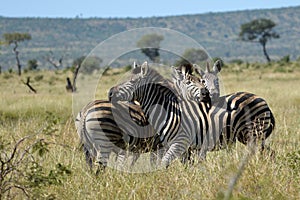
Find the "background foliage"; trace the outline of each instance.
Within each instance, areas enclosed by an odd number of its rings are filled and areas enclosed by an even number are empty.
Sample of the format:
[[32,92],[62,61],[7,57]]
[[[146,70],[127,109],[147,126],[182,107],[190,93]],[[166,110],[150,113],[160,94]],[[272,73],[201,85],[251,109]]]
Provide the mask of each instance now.
[[[234,59],[241,59],[253,62],[256,61],[264,61],[262,54],[261,46],[240,42],[238,38],[241,24],[251,21],[258,18],[265,18],[270,19],[277,24],[275,30],[282,38],[273,40],[268,45],[268,53],[272,59],[279,59],[284,56],[289,55],[293,61],[300,56],[300,42],[299,38],[300,34],[300,7],[291,7],[291,8],[251,10],[221,13],[211,13],[194,15],[142,18],[111,18],[107,19],[99,18],[92,18],[86,19],[76,18],[72,19],[64,18],[12,18],[0,17],[0,35],[10,32],[30,32],[33,39],[29,42],[20,45],[21,59],[25,61],[24,66],[27,60],[36,59],[39,61],[39,65],[45,67],[50,67],[52,66],[43,59],[51,50],[56,58],[64,55],[64,67],[70,66],[75,59],[88,54],[96,45],[114,34],[134,28],[141,27],[160,27],[173,29],[184,33],[193,38],[207,49],[211,57],[221,57],[226,61]],[[10,48],[3,46],[0,49],[0,65],[5,69],[13,68],[14,64],[13,55]]]

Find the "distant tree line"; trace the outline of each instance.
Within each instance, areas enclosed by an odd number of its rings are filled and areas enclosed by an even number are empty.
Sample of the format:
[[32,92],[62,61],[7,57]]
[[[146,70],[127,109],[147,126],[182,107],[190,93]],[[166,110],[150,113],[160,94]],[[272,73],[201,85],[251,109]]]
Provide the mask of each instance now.
[[[252,42],[258,43],[262,45],[264,56],[269,63],[271,60],[266,48],[267,43],[272,39],[276,39],[280,37],[278,33],[273,29],[276,25],[272,20],[268,19],[261,18],[245,23],[240,26],[240,30],[239,37],[241,41]],[[148,34],[143,36],[137,41],[136,46],[140,48],[141,52],[153,62],[160,62],[160,43],[164,40],[163,36],[156,33]],[[22,65],[19,56],[20,53],[18,48],[20,43],[31,40],[32,38],[30,33],[23,33],[16,32],[12,33],[4,33],[0,44],[5,44],[13,47],[13,52],[15,56],[16,64],[19,77],[22,73]],[[178,65],[183,65],[189,63],[198,63],[208,59],[207,53],[203,49],[199,49],[189,48],[191,49],[186,49],[182,56],[175,64]],[[102,59],[98,57],[86,57],[82,56],[74,60],[72,66],[77,66],[82,63],[83,63],[81,70],[81,72],[88,74],[92,73],[94,70],[99,69],[100,64],[102,63]],[[63,56],[56,58],[55,59],[54,54],[51,50],[49,54],[43,58],[52,65],[56,69],[62,68]],[[35,58],[27,61],[27,70],[37,70],[38,66],[38,62]],[[1,66],[0,69],[1,72]]]

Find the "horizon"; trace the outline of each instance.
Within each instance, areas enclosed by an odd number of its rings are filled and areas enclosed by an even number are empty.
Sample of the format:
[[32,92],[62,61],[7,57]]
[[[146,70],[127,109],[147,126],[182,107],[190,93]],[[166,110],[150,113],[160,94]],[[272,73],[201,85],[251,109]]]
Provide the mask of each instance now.
[[187,15],[193,15],[213,13],[238,12],[240,11],[253,10],[276,9],[294,7],[300,6],[299,1],[291,0],[286,1],[282,0],[273,1],[269,0],[265,1],[256,0],[249,2],[242,2],[235,0],[220,4],[217,0],[212,0],[203,4],[197,0],[192,0],[188,4],[179,0],[173,0],[172,2],[169,0],[162,1],[154,0],[150,2],[143,2],[142,6],[138,0],[131,0],[124,2],[118,2],[114,0],[102,2],[95,0],[89,0],[86,2],[73,2],[68,0],[62,1],[54,0],[51,2],[41,2],[37,0],[23,1],[17,0],[13,2],[9,1],[4,2],[0,8],[0,17],[11,18],[78,18],[82,19],[97,18],[140,18],[165,17]]
[[245,9],[239,10],[219,11],[212,11],[200,13],[180,14],[168,15],[162,16],[158,15],[139,17],[106,17],[96,16],[84,17],[78,16],[70,17],[52,16],[54,17],[44,16],[8,16],[0,15],[0,18],[10,18],[14,19],[21,18],[25,18],[30,19],[28,18],[36,19],[40,18],[41,19],[137,19],[156,18],[173,17],[180,16],[197,15],[216,14],[228,13],[239,12],[251,11],[268,10],[285,9],[297,7],[300,7],[300,5],[296,6],[287,6],[272,8],[263,8]]

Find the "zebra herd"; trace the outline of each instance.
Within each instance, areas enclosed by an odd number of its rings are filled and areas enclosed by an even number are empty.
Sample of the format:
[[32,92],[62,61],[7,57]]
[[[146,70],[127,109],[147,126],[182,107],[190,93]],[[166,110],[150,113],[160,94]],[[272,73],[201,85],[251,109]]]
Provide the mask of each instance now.
[[172,67],[172,82],[162,76],[155,70],[149,67],[146,61],[141,65],[134,65],[128,80],[111,88],[108,94],[109,100],[96,100],[88,104],[78,113],[75,123],[79,137],[83,146],[87,162],[91,168],[94,162],[103,168],[107,166],[110,154],[114,151],[118,163],[123,164],[128,152],[133,152],[132,166],[136,161],[141,153],[150,152],[151,163],[159,162],[161,166],[167,168],[174,159],[181,158],[183,163],[191,160],[191,152],[195,152],[197,159],[205,160],[207,152],[224,148],[237,141],[247,145],[261,144],[261,150],[265,149],[265,140],[272,132],[275,126],[274,116],[265,100],[251,93],[243,92],[220,96],[220,92],[217,73],[221,70],[221,61],[215,61],[212,71],[207,64],[205,72],[195,65],[194,70],[201,78],[192,74],[192,70],[182,67],[177,69]]

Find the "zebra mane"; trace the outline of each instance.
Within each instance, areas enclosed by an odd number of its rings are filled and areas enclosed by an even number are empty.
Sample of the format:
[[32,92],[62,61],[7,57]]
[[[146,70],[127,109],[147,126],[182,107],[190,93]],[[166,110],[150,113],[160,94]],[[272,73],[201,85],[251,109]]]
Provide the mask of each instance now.
[[150,80],[156,80],[152,82],[155,84],[158,84],[162,86],[163,87],[167,88],[171,91],[170,92],[174,93],[177,98],[181,96],[180,94],[174,85],[172,81],[164,77],[154,69],[150,67],[147,75]]
[[132,77],[134,77],[138,76],[147,80],[150,84],[152,83],[159,84],[163,86],[168,87],[172,90],[174,90],[174,88],[172,82],[168,79],[164,77],[156,70],[150,67],[149,67],[147,62],[145,62],[141,65],[136,65],[134,62],[134,66],[132,72]]

